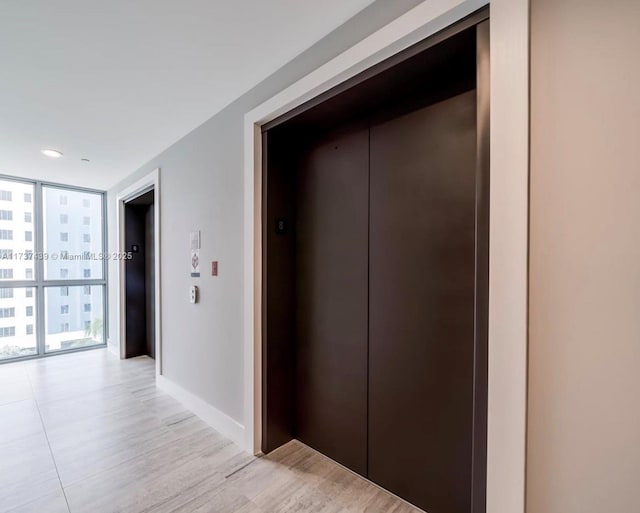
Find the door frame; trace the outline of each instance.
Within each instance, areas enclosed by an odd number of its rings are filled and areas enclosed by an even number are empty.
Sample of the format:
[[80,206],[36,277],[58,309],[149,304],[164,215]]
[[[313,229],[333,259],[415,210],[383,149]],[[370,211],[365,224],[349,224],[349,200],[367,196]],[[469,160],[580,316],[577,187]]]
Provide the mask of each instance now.
[[[121,254],[126,251],[125,236],[125,204],[129,201],[134,199],[151,190],[154,191],[154,254],[155,277],[154,281],[155,293],[155,363],[156,377],[162,374],[161,314],[160,265],[161,261],[160,248],[160,167],[153,171],[118,193],[116,200],[117,252]],[[117,296],[119,301],[117,315],[119,339],[119,354],[121,359],[126,359],[126,272],[124,259],[116,259],[117,268],[116,275]]]
[[[492,0],[490,19],[490,162],[489,329],[487,473],[487,511],[494,513],[524,513],[525,490],[528,314],[529,102],[529,0]],[[262,386],[262,126],[374,65],[456,22],[488,4],[488,0],[426,0],[247,113],[244,122],[244,449],[257,454],[261,449]]]

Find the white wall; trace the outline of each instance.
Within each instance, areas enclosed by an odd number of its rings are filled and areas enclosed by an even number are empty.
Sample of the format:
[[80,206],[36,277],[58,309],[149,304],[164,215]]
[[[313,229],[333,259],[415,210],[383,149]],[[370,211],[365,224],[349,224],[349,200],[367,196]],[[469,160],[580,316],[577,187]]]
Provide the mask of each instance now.
[[640,2],[636,0],[532,0],[531,197],[530,272],[530,339],[527,513],[628,513],[640,511],[640,58]]
[[[246,112],[417,4],[421,0],[406,0],[390,2],[379,0],[154,159],[108,192],[110,250],[116,250],[115,202],[117,193],[156,167],[161,168],[161,263],[163,373],[166,378],[238,422],[243,424],[243,296],[243,120]],[[189,277],[189,254],[188,233],[196,228],[202,231],[202,277],[196,280]],[[115,286],[115,265],[110,266],[110,312],[116,312],[118,307]],[[201,288],[200,304],[190,305],[188,299],[188,288],[193,283]],[[114,343],[118,333],[115,315],[111,316],[109,328],[110,337]],[[213,279],[209,274],[211,260],[219,260],[219,276]]]

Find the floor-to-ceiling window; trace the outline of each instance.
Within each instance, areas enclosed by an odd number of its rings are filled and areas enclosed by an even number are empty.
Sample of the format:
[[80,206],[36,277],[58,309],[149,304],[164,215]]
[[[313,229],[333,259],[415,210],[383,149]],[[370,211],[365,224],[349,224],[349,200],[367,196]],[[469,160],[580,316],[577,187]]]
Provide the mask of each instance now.
[[104,193],[59,185],[2,177],[0,181],[0,362],[101,345],[106,343],[106,281]]

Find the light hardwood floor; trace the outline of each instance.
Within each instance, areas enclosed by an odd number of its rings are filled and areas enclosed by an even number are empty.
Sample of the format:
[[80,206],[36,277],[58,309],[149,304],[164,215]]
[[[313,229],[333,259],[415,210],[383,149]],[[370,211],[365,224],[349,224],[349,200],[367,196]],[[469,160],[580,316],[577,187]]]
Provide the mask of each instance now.
[[0,512],[23,513],[229,513],[308,512],[325,513],[350,512],[385,512],[406,513],[419,511],[295,441],[262,458],[257,458],[245,453],[155,386],[154,362],[146,357],[122,361],[104,349],[17,363],[0,365]]

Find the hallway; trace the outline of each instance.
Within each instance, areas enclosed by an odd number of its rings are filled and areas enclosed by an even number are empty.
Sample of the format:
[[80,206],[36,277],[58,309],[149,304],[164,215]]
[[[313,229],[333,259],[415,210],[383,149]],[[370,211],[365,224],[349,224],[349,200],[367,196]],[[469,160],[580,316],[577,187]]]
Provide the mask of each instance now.
[[311,511],[318,512],[409,512],[417,510],[297,442],[292,442],[264,458],[255,458],[247,454],[154,386],[154,360],[144,357],[121,361],[106,350],[95,350],[0,366],[0,490],[0,512],[23,513],[144,513],[195,512],[245,513]]

